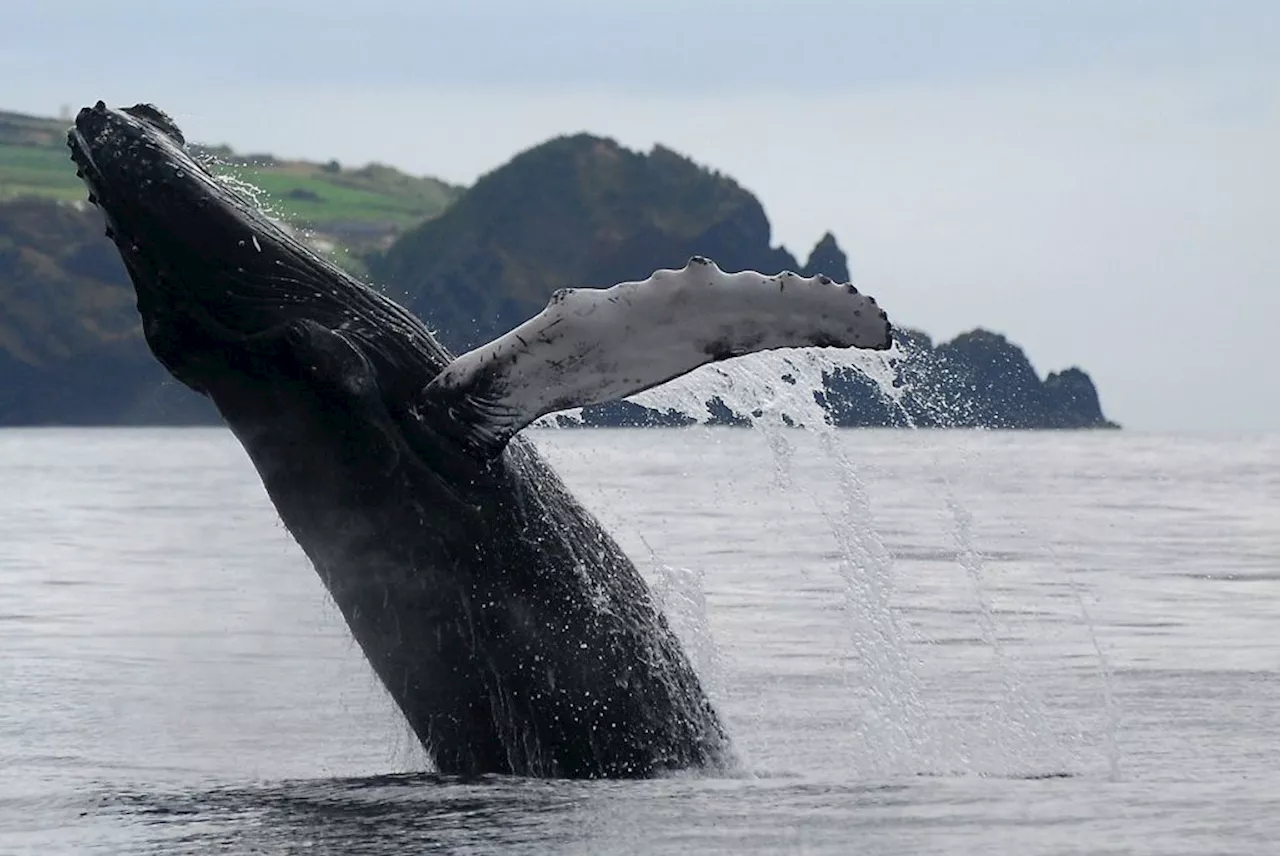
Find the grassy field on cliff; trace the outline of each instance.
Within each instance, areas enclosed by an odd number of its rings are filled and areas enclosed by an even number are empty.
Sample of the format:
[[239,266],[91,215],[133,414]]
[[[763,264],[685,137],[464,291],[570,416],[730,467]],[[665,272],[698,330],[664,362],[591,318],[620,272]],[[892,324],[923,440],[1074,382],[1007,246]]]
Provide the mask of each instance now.
[[[461,193],[461,189],[433,178],[413,176],[378,164],[349,169],[333,162],[327,164],[278,160],[269,156],[240,157],[223,147],[206,150],[215,157],[215,171],[232,175],[262,190],[262,204],[284,220],[329,236],[354,250],[385,243],[405,228],[440,213]],[[69,122],[0,111],[0,200],[29,196],[69,201],[84,199],[85,192],[69,159],[64,139]]]

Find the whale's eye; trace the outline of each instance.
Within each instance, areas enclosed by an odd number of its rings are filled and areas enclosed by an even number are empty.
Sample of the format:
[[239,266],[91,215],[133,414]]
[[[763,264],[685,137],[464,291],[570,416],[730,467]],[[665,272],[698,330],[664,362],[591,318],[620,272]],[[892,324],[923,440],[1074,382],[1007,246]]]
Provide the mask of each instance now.
[[166,114],[153,105],[142,103],[124,109],[124,112],[151,124],[181,145],[185,145],[185,138],[181,131],[173,120]]

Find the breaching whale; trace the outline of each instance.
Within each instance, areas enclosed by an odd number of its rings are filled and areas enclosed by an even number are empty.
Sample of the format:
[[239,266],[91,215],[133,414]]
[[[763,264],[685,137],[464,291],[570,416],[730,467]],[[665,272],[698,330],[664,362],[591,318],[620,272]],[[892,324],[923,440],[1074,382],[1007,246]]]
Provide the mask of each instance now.
[[607,289],[563,289],[542,312],[502,337],[455,359],[411,312],[314,254],[191,156],[176,123],[150,104],[115,110],[101,103],[80,111],[67,138],[74,161],[134,283],[145,340],[173,377],[211,399],[249,455],[286,527],[308,556],[375,672],[442,773],[505,773],[549,777],[641,777],[672,769],[726,764],[732,752],[724,727],[638,571],[596,520],[580,506],[519,430],[541,415],[634,394],[708,363],[763,349],[817,346],[887,349],[892,327],[873,299],[823,277],[724,272],[705,258]]

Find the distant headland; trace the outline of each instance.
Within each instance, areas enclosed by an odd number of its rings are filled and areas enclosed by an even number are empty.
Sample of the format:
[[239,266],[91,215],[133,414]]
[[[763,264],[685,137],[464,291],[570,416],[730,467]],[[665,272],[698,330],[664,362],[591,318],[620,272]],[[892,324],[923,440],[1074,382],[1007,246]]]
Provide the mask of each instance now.
[[[731,179],[662,146],[638,154],[608,139],[582,134],[555,138],[524,152],[465,188],[375,164],[357,168],[237,154],[224,146],[202,148],[216,170],[263,191],[264,204],[339,264],[382,286],[428,321],[455,353],[486,341],[538,312],[557,288],[596,287],[643,278],[659,267],[680,267],[692,254],[714,258],[725,270],[795,271],[849,280],[847,257],[831,233],[822,236],[803,262],[771,242],[771,227],[761,202]],[[103,237],[100,215],[88,207],[65,150],[65,121],[0,112],[0,425],[85,425],[214,424],[219,418],[206,401],[172,381],[149,355],[141,335],[132,288],[113,246]],[[899,333],[903,354],[897,369],[904,392],[893,402],[868,378],[853,370],[829,373],[819,397],[833,423],[842,426],[981,427],[1031,429],[1117,427],[1103,416],[1095,384],[1081,368],[1070,368],[1041,378],[1024,352],[1001,335],[978,329],[936,346],[924,333],[905,327]],[[637,406],[604,407],[587,414],[587,424],[661,424],[662,418]],[[716,413],[715,420],[732,422],[741,415]]]

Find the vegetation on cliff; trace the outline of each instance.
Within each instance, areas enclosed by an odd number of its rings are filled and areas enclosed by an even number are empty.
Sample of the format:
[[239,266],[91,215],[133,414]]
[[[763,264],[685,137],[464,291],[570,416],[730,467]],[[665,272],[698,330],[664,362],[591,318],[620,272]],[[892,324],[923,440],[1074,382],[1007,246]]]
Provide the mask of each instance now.
[[[440,213],[462,194],[463,189],[434,178],[413,176],[377,163],[350,169],[333,160],[324,164],[280,159],[268,154],[238,154],[226,146],[195,147],[219,172],[241,180],[260,190],[259,200],[269,211],[306,232],[311,242],[324,252],[344,251],[339,261],[360,272],[365,254],[383,250],[404,230]],[[29,197],[73,201],[83,200],[85,190],[70,166],[65,141],[69,122],[0,112],[0,201]]]

